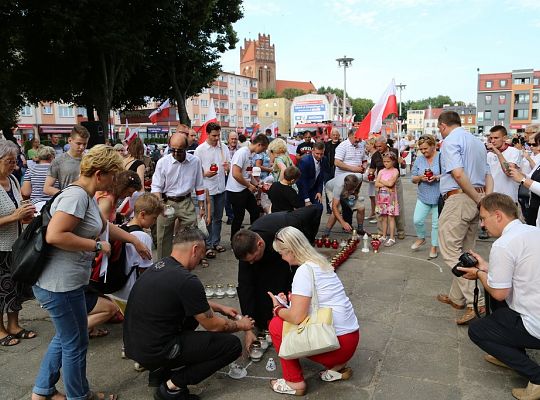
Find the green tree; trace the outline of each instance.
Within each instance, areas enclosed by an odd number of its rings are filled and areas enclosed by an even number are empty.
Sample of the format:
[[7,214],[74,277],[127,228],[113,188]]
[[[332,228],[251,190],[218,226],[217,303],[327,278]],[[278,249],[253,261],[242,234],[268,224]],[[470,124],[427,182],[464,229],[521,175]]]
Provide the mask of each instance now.
[[280,94],[281,97],[284,97],[288,99],[289,100],[293,100],[295,97],[300,96],[306,94],[304,91],[296,88],[285,88]]
[[374,102],[370,99],[361,98],[352,99],[353,114],[355,114],[355,121],[360,121],[364,119],[374,105]]
[[223,52],[234,47],[238,40],[232,24],[242,18],[241,0],[161,0],[155,12],[155,20],[151,27],[151,33],[147,48],[147,59],[152,68],[154,87],[154,96],[161,99],[170,98],[175,100],[179,113],[180,122],[191,125],[186,108],[186,101],[189,97],[199,94],[203,88],[209,87],[216,78],[221,69],[220,57]]
[[271,89],[265,89],[259,92],[259,99],[264,99],[277,98],[278,96],[275,90]]

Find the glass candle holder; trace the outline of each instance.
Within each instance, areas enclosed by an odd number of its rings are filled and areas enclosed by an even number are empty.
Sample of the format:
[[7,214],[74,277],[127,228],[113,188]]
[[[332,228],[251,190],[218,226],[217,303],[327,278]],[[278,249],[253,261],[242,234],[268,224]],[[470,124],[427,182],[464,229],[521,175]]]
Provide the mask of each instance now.
[[205,288],[205,294],[207,298],[213,298],[215,293],[215,291],[213,285],[206,285]]
[[223,285],[219,284],[216,285],[215,297],[219,299],[221,299],[225,297],[225,292],[223,288]]
[[257,339],[260,343],[261,344],[261,348],[262,350],[266,350],[269,346],[269,345],[266,339],[266,335],[262,333],[258,335],[257,334]]
[[236,290],[234,285],[232,284],[228,284],[226,293],[227,297],[232,298],[234,298],[236,295]]
[[268,330],[264,330],[263,332],[269,345],[272,344],[272,339],[269,331]]
[[251,346],[250,351],[250,357],[253,362],[258,362],[262,359],[263,353],[263,351],[261,347],[261,343],[258,341],[254,341]]

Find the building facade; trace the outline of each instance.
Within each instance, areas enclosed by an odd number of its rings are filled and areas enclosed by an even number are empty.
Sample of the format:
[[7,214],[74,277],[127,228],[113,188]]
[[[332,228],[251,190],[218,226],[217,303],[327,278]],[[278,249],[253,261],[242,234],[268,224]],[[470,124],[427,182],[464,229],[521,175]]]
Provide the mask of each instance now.
[[202,93],[187,100],[186,106],[193,128],[201,127],[208,119],[211,103],[213,102],[218,121],[222,127],[232,130],[242,131],[251,127],[258,122],[258,79],[226,72],[220,72],[218,77],[209,88],[203,89]]
[[422,134],[424,130],[424,122],[425,110],[407,110],[407,134],[412,134],[417,136]]
[[271,99],[259,99],[258,104],[258,115],[261,131],[263,131],[266,127],[271,125],[274,121],[278,123],[279,131],[282,135],[286,135],[291,129],[291,119],[290,115],[291,107],[291,101],[285,98],[273,98]]
[[487,133],[492,125],[504,125],[511,134],[523,132],[527,125],[540,122],[540,72],[532,69],[522,69],[502,73],[478,74],[477,111],[477,121],[479,133]]
[[276,90],[276,73],[275,48],[270,41],[270,35],[259,34],[257,40],[250,40],[244,39],[244,45],[240,49],[240,67],[241,75],[256,79],[257,81],[259,90],[263,91],[268,90]]

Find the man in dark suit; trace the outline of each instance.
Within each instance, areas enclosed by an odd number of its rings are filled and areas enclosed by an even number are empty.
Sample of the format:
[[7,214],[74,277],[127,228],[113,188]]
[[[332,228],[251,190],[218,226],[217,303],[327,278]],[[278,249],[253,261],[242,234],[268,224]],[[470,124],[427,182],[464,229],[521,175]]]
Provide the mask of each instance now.
[[[257,219],[249,229],[241,229],[233,236],[232,245],[235,256],[239,260],[238,281],[238,296],[242,313],[255,319],[258,330],[267,329],[268,322],[272,317],[272,303],[267,293],[269,290],[273,293],[288,293],[291,288],[292,281],[296,268],[291,268],[272,247],[275,234],[281,229],[287,226],[293,226],[302,231],[309,241],[313,242],[318,231],[323,207],[314,206],[304,207],[291,211],[285,211],[268,214]],[[245,343],[248,348],[256,337],[253,332],[246,332]]]
[[297,182],[298,191],[298,195],[301,201],[305,203],[306,206],[313,204],[321,204],[322,196],[324,173],[322,166],[322,161],[324,154],[325,146],[323,142],[318,142],[313,145],[312,153],[303,157],[298,163],[297,166],[301,172],[300,178]]

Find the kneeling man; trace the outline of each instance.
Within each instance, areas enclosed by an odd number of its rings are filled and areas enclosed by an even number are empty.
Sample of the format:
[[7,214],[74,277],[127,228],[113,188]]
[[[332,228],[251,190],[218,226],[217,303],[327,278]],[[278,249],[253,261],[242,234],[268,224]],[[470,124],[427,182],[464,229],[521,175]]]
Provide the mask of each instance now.
[[[205,238],[199,229],[189,229],[178,233],[175,237],[171,255],[154,264],[137,280],[129,296],[126,310],[124,326],[124,342],[126,355],[151,371],[158,371],[163,380],[153,398],[166,400],[191,399],[187,386],[197,384],[241,356],[242,348],[240,340],[235,336],[224,332],[250,331],[253,327],[254,321],[246,315],[236,320],[239,313],[235,309],[207,301],[203,286],[198,277],[191,272],[205,255]],[[231,319],[217,317],[214,312],[219,312]],[[207,331],[195,331],[199,324]]]
[[486,360],[501,366],[508,366],[527,378],[529,382],[528,387],[512,389],[512,394],[515,398],[531,400],[540,399],[540,366],[527,355],[525,349],[540,349],[540,254],[536,247],[540,241],[540,229],[520,222],[518,218],[518,211],[513,199],[501,193],[491,193],[480,201],[480,221],[491,236],[499,237],[492,245],[489,264],[474,252],[473,254],[478,260],[477,268],[459,268],[467,273],[462,277],[473,280],[478,278],[492,298],[499,301],[506,301],[507,307],[500,307],[486,317],[470,323],[469,336],[474,343],[488,353]]

